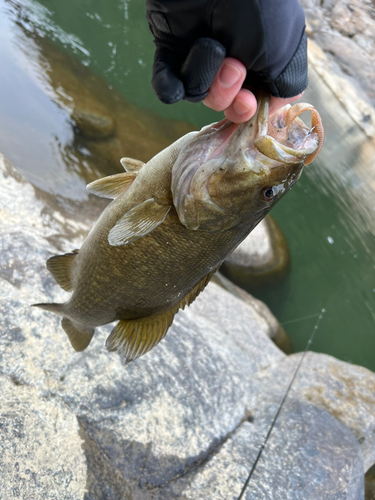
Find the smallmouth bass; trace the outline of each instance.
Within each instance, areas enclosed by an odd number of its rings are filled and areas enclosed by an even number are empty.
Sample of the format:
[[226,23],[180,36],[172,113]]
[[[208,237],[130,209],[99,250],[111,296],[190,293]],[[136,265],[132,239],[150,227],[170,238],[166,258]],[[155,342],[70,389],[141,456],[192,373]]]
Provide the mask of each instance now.
[[[110,351],[118,351],[129,362],[148,352],[164,337],[177,311],[190,304],[205,287],[222,262],[266,215],[272,207],[297,181],[305,164],[311,163],[323,146],[324,132],[319,115],[312,105],[301,103],[286,106],[270,118],[268,96],[258,98],[258,111],[252,119],[240,125],[224,120],[187,134],[152,158],[147,164],[126,157],[120,160],[126,172],[99,179],[88,185],[88,190],[100,196],[113,198],[88,235],[80,250],[48,259],[47,267],[57,282],[64,290],[73,292],[69,300],[62,304],[34,304],[38,307],[63,316],[61,324],[75,350],[82,351],[90,343],[95,327],[119,320],[105,343]],[[312,111],[312,128],[307,127],[298,117],[303,111]]]

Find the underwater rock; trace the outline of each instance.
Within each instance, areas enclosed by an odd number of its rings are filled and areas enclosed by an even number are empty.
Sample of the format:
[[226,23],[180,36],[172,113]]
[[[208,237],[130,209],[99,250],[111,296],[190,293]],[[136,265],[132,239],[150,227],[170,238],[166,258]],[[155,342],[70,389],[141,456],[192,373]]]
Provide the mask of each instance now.
[[[79,214],[70,218],[63,215],[18,174],[10,163],[0,156],[0,313],[2,326],[0,348],[1,371],[0,390],[6,394],[1,406],[2,424],[13,431],[3,440],[0,460],[10,457],[12,465],[0,479],[2,491],[19,491],[22,498],[141,500],[193,499],[227,500],[240,491],[288,384],[289,371],[282,372],[289,359],[270,340],[270,322],[259,309],[211,283],[191,307],[179,312],[165,339],[145,356],[125,366],[120,355],[106,351],[104,342],[112,326],[102,327],[86,351],[74,352],[59,325],[59,319],[29,305],[39,300],[63,301],[68,294],[59,290],[45,267],[45,261],[51,255],[79,247],[91,224]],[[287,495],[278,497],[278,491],[285,492],[287,486],[307,489],[303,499],[328,498],[338,483],[335,500],[359,500],[363,487],[364,469],[358,442],[352,431],[323,409],[308,402],[297,386],[282,412],[266,449],[249,489],[253,499],[263,499],[265,491],[275,498],[298,498],[291,489]],[[358,392],[352,392],[353,406],[346,406],[352,413],[358,404],[360,415],[351,414],[346,424],[366,434],[372,429],[373,406],[360,400],[362,379],[357,376]],[[40,475],[25,483],[29,460],[34,459]],[[368,462],[371,454],[361,443]],[[23,475],[14,468],[18,461]],[[335,387],[324,389],[334,394]],[[232,484],[231,496],[227,495]]]
[[280,228],[274,219],[269,214],[227,258],[220,269],[223,274],[237,285],[250,292],[258,289],[271,283],[274,284],[283,278],[286,274],[289,268],[290,261],[288,245],[284,236]]
[[88,138],[98,139],[102,139],[107,137],[111,135],[114,131],[114,121],[110,116],[100,115],[96,113],[89,112],[81,108],[75,107],[71,115],[80,131]]

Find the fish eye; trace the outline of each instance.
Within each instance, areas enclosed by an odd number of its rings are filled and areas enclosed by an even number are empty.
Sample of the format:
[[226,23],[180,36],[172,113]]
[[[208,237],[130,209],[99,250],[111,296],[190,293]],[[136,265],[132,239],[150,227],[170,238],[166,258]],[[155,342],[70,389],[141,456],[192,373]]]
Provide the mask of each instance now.
[[268,187],[264,189],[263,188],[262,194],[264,202],[265,201],[270,201],[274,199],[276,197],[277,193],[277,189],[274,187]]

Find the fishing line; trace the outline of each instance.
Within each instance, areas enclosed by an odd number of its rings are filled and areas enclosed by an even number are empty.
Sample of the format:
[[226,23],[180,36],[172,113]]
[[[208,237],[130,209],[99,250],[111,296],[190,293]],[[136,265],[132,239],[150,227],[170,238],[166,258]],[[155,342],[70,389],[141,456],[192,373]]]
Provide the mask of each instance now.
[[271,433],[280,414],[283,406],[285,402],[296,377],[299,371],[306,354],[313,340],[316,331],[326,309],[322,309],[320,314],[315,325],[307,343],[307,344],[288,387],[279,407],[272,422],[268,432],[259,450],[258,454],[240,494],[237,500],[241,500],[243,497],[260,458],[269,438]]
[[294,319],[281,322],[281,325],[289,324],[292,323],[302,321],[306,319],[309,319],[314,318],[320,315],[321,313],[317,312],[319,313],[316,313],[302,317]]

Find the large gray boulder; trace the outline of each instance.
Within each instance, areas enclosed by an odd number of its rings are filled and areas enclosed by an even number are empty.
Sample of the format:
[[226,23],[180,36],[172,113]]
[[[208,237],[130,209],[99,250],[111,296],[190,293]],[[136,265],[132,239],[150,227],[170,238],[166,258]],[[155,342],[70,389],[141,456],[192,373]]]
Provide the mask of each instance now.
[[[148,354],[128,365],[115,353],[106,352],[104,341],[113,326],[100,327],[89,347],[82,353],[74,352],[59,324],[60,318],[29,306],[36,301],[63,301],[68,295],[59,289],[45,268],[45,260],[51,255],[79,248],[90,223],[80,214],[71,219],[60,212],[39,192],[21,178],[10,163],[0,156],[0,290],[1,332],[0,348],[1,426],[8,431],[1,438],[0,466],[5,472],[0,475],[0,490],[6,493],[5,498],[90,499],[225,499],[238,497],[285,393],[297,356],[287,357],[270,339],[275,323],[261,309],[211,283],[191,307],[179,313],[165,339]],[[305,499],[328,498],[352,500],[363,498],[363,472],[374,460],[373,405],[368,395],[375,378],[370,371],[342,363],[347,373],[346,382],[337,370],[324,382],[324,374],[315,381],[329,396],[315,404],[313,389],[314,370],[299,382],[285,404],[249,485],[245,498],[301,498]],[[366,384],[357,392],[349,392],[352,374],[357,384]],[[340,400],[353,413],[339,415]],[[323,371],[325,356],[316,355]],[[337,377],[341,377],[339,394]]]

